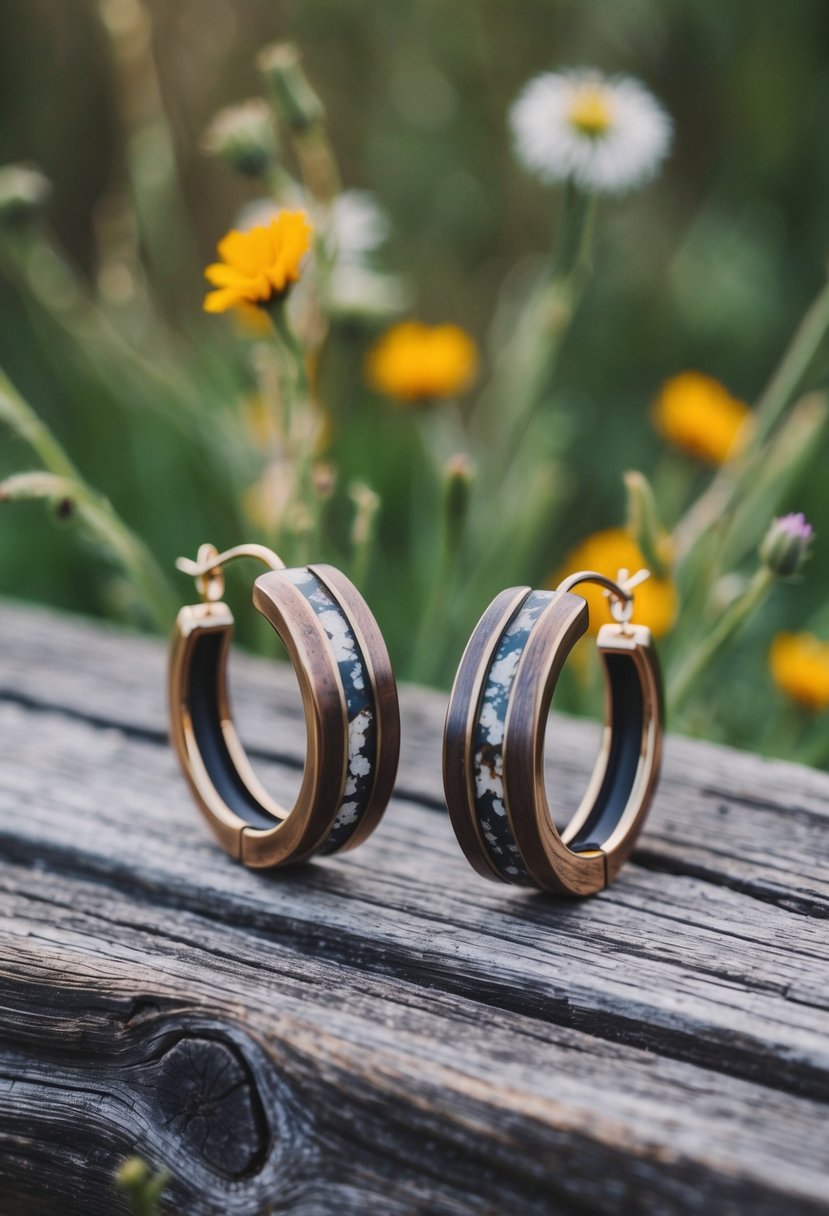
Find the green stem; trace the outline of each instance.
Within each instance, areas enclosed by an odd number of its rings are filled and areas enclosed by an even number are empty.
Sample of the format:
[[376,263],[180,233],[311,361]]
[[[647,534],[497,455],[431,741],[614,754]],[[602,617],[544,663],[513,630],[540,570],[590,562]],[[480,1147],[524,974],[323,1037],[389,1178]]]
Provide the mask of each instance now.
[[420,622],[414,647],[407,674],[408,678],[416,682],[427,684],[434,679],[440,648],[440,639],[444,637],[449,605],[451,601],[460,547],[458,542],[450,538],[444,523],[441,536],[439,559],[434,565],[432,580]]
[[587,194],[575,187],[572,183],[568,183],[565,190],[557,240],[550,266],[549,280],[580,282],[588,276],[591,268],[597,209],[597,195]]
[[78,508],[89,529],[105,546],[138,587],[155,622],[163,629],[167,630],[174,615],[175,602],[167,579],[145,545],[118,515],[105,497],[88,485],[58,441],[0,370],[0,419],[34,451],[47,471],[66,486],[67,496]]
[[0,369],[0,420],[34,451],[46,469],[58,476],[73,480],[81,480],[78,471],[58,441]]
[[557,243],[544,274],[520,312],[507,345],[508,354],[496,372],[493,397],[498,422],[506,423],[511,430],[494,444],[502,464],[517,460],[527,440],[535,411],[550,380],[562,342],[580,302],[590,274],[595,233],[597,199],[568,186],[564,195]]
[[351,497],[356,509],[352,530],[352,579],[358,588],[363,589],[371,566],[375,548],[377,519],[380,501],[376,494],[362,483],[351,487]]
[[829,279],[807,311],[756,406],[754,431],[749,443],[749,450],[753,451],[761,446],[790,402],[801,389],[805,376],[810,369],[829,331]]
[[176,604],[169,582],[145,544],[128,526],[115,511],[109,500],[82,481],[75,482],[74,500],[90,529],[109,551],[137,588],[155,623],[161,631],[168,631],[175,616]]
[[280,298],[270,310],[279,341],[278,351],[283,365],[283,430],[286,443],[290,448],[293,440],[292,429],[294,398],[301,404],[307,402],[309,389],[303,351],[287,320],[285,300]]
[[829,332],[829,279],[808,309],[757,404],[753,432],[743,452],[734,460],[722,466],[708,488],[679,521],[674,533],[675,549],[678,561],[684,560],[712,524],[727,516],[733,506],[742,496],[744,485],[753,478],[765,444],[783,413],[802,389],[805,378]]
[[12,244],[4,241],[0,247],[3,271],[16,286],[27,304],[34,301],[67,337],[86,366],[117,400],[129,403],[135,397],[145,406],[161,414],[180,430],[209,447],[212,441],[210,433],[205,431],[201,403],[183,379],[170,371],[163,365],[146,357],[122,335],[103,310],[90,297],[75,270],[50,240],[38,235],[29,243]]
[[749,617],[767,595],[774,582],[774,574],[763,566],[756,573],[746,590],[725,611],[714,626],[691,652],[668,683],[669,711],[674,714],[682,707],[699,679],[723,647],[734,638]]
[[410,677],[421,682],[429,682],[434,678],[440,653],[440,641],[444,636],[451,603],[454,599],[456,577],[461,551],[466,534],[470,503],[471,471],[464,456],[462,466],[454,460],[445,468],[441,511],[439,552],[412,654],[409,673]]

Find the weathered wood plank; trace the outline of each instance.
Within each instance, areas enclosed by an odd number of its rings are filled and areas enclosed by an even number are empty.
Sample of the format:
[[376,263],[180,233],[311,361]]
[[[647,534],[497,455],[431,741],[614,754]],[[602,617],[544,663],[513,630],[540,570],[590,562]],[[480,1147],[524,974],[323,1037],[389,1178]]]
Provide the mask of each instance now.
[[[259,1213],[279,1199],[289,1211],[404,1211],[457,1212],[528,1211],[735,1211],[778,1212],[795,1200],[801,1212],[822,1211],[827,1154],[813,1152],[824,1106],[716,1075],[635,1049],[607,1046],[589,1036],[441,993],[406,979],[367,976],[359,967],[317,960],[254,932],[225,927],[191,913],[169,914],[93,884],[49,876],[10,866],[4,869],[0,891],[0,987],[3,997],[3,1074],[24,1068],[26,1080],[0,1092],[0,1146],[7,1147],[17,1125],[77,1152],[79,1119],[100,1163],[85,1197],[63,1193],[68,1212],[108,1212],[104,1172],[115,1144],[122,1153],[137,1145],[176,1172],[175,1211]],[[194,1122],[187,1086],[202,1092],[202,1118]],[[65,1164],[75,1186],[87,1158]]]
[[[119,1153],[138,1148],[174,1165],[180,1211],[266,1212],[278,1180],[270,1167],[286,1107],[303,1144],[278,1176],[285,1210],[294,1211],[534,1211],[829,1211],[825,1105],[829,1097],[829,779],[824,775],[687,741],[671,741],[662,789],[637,854],[612,889],[585,903],[567,903],[487,884],[467,868],[439,806],[439,746],[445,698],[413,689],[404,696],[403,790],[371,842],[344,858],[276,875],[247,872],[218,852],[190,803],[164,739],[162,646],[26,610],[3,608],[0,661],[0,909],[0,1122],[0,1158],[21,1212],[112,1210],[78,1205],[67,1182],[48,1208],[32,1179],[51,1151],[75,1186],[83,1165],[100,1186]],[[298,780],[297,705],[290,672],[243,658],[236,666],[236,699],[273,793],[285,797]],[[159,1068],[164,1060],[177,1085],[200,1069],[230,1075],[235,1114],[217,1117],[203,1157],[194,1156],[191,1114],[163,1112]],[[589,768],[593,743],[584,724],[556,718],[558,790],[574,800]],[[242,1076],[273,1078],[245,1107]],[[222,1181],[219,1157],[243,1172]],[[222,1128],[244,1127],[234,1142]],[[269,1144],[260,1162],[257,1135]]]
[[[330,866],[314,865],[296,875],[254,873],[230,864],[201,826],[166,746],[43,712],[33,733],[30,713],[15,705],[0,704],[0,730],[18,763],[0,776],[0,848],[19,861],[46,861],[52,869],[114,880],[148,899],[201,911],[290,940],[298,949],[313,947],[334,959],[359,952],[364,968],[413,968],[427,980],[459,992],[476,991],[492,1003],[699,1062],[798,1093],[829,1098],[829,1009],[822,980],[829,972],[829,943],[824,922],[697,878],[630,866],[601,899],[568,904],[483,882],[470,871],[457,848],[446,817],[414,803],[395,802],[381,828],[365,846]],[[271,764],[266,777],[277,798],[298,778],[295,769]],[[48,753],[49,781],[37,770]]]

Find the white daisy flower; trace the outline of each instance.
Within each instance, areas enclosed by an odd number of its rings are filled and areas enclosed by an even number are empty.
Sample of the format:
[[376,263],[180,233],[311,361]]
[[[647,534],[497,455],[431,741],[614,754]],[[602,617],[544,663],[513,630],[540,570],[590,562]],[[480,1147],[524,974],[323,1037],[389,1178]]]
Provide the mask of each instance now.
[[334,201],[331,211],[331,228],[334,245],[337,251],[338,260],[353,263],[360,263],[387,240],[390,229],[388,217],[370,192],[356,189],[343,191]]
[[670,119],[654,97],[637,81],[631,78],[607,78],[594,71],[582,69],[541,75],[530,81],[515,102],[509,114],[517,152],[526,167],[543,181],[551,184],[570,180],[587,192],[621,194],[651,179],[668,153],[673,128]]

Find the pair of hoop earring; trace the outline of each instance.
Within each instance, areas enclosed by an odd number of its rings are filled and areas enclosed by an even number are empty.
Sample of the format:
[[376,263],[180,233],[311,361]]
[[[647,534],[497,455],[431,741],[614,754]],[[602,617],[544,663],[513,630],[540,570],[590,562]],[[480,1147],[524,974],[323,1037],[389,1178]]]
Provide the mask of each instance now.
[[[169,670],[171,740],[195,800],[224,850],[250,867],[279,866],[350,849],[363,842],[378,824],[392,793],[400,749],[400,721],[396,684],[382,633],[361,594],[340,571],[325,564],[290,570],[263,545],[243,545],[220,554],[213,545],[202,545],[195,563],[181,558],[178,567],[195,578],[202,602],[182,608],[176,621]],[[448,811],[460,845],[475,870],[489,878],[570,895],[589,895],[611,883],[632,849],[651,802],[659,774],[663,719],[659,669],[649,630],[632,622],[633,588],[646,574],[615,581],[589,571],[570,576],[554,592],[515,587],[501,593],[484,613],[462,657],[451,694],[444,735],[443,774]],[[253,582],[253,602],[281,638],[298,677],[306,719],[306,759],[300,793],[289,810],[273,801],[254,774],[233,725],[225,670],[234,619],[224,602],[223,565],[239,557],[255,558],[269,568]],[[609,596],[614,623],[602,626],[596,639],[606,676],[606,709],[602,748],[583,801],[564,832],[555,828],[545,790],[543,764],[546,722],[556,682],[573,645],[588,627],[588,605],[573,589],[585,582],[599,583]]]

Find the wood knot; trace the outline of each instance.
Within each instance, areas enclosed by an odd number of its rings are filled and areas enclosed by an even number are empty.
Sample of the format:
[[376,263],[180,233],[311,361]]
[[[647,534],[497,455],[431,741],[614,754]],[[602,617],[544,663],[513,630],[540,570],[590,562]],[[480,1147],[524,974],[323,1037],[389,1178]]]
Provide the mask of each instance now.
[[203,1037],[185,1037],[178,1040],[161,1058],[156,1066],[153,1087],[165,1127],[178,1135],[185,1147],[203,1160],[211,1169],[229,1179],[237,1179],[253,1172],[265,1157],[269,1143],[268,1122],[250,1068],[238,1048],[229,1042]]

